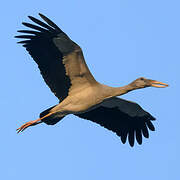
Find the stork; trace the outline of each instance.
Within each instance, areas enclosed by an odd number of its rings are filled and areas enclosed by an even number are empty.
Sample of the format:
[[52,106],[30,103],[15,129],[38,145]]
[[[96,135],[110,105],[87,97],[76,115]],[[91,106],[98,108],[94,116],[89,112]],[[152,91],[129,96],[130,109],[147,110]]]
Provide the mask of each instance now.
[[139,144],[142,144],[142,136],[149,138],[149,130],[154,131],[155,129],[151,121],[156,119],[149,113],[144,110],[137,104],[117,97],[134,90],[149,87],[156,87],[160,88],[167,87],[168,84],[142,77],[137,79],[125,86],[119,87],[111,87],[97,82],[89,70],[84,58],[83,53],[79,45],[74,42],[53,22],[45,16],[41,14],[38,15],[45,21],[41,21],[31,16],[27,16],[37,25],[23,22],[23,25],[32,29],[28,30],[21,30],[17,31],[25,34],[16,36],[16,38],[21,38],[24,40],[17,43],[23,44],[23,45],[37,64],[45,81],[60,102],[56,105],[40,113],[40,118],[36,120],[27,122],[17,129],[18,133],[23,131],[27,128],[43,122],[49,125],[53,125],[69,114],[73,114],[84,119],[90,120],[116,133],[121,139],[122,143],[125,143],[128,139],[130,146],[134,146],[135,138]]

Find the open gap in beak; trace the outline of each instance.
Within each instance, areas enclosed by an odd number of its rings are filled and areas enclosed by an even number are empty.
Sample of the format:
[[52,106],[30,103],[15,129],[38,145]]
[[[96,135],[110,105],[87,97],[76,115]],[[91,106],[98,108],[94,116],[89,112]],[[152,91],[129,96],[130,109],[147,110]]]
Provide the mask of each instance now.
[[150,82],[152,83],[151,86],[154,87],[160,88],[164,88],[170,86],[168,84],[157,81],[153,80]]

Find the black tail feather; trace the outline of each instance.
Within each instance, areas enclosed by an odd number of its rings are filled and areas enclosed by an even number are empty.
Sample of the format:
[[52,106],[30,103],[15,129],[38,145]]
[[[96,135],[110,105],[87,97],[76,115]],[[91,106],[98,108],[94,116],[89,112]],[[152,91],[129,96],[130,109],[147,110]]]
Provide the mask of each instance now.
[[[60,117],[57,116],[58,113],[53,113],[53,114],[41,120],[43,122],[47,124],[48,125],[53,125],[59,122],[64,116]],[[41,118],[49,113],[51,109],[55,107],[56,106],[53,106],[44,111],[40,113],[40,118]]]

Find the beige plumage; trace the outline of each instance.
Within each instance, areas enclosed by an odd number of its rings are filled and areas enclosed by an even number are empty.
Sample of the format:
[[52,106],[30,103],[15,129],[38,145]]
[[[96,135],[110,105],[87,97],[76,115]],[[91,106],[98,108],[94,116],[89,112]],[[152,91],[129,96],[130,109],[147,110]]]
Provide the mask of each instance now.
[[90,120],[99,124],[110,130],[114,131],[117,135],[121,137],[122,143],[126,142],[127,136],[131,146],[133,146],[135,138],[140,145],[142,142],[142,135],[147,138],[149,137],[148,128],[154,132],[154,127],[151,121],[156,119],[141,108],[138,104],[121,99],[115,96],[119,96],[133,90],[148,87],[166,87],[169,85],[157,81],[144,78],[139,78],[126,86],[114,88],[97,82],[91,73],[86,64],[81,48],[66,35],[60,28],[44,15],[40,14],[41,18],[47,23],[45,23],[31,16],[28,17],[38,25],[34,25],[29,23],[22,23],[33,30],[20,30],[19,33],[24,33],[29,35],[24,35],[16,36],[16,38],[22,38],[27,40],[20,41],[38,65],[38,66],[45,81],[52,91],[60,101],[60,103],[46,110],[40,114],[40,118],[34,121],[27,122],[16,130],[19,132],[24,131],[27,127],[35,125],[43,122],[50,125],[56,124],[58,122],[65,116],[69,114],[73,114],[85,119]]

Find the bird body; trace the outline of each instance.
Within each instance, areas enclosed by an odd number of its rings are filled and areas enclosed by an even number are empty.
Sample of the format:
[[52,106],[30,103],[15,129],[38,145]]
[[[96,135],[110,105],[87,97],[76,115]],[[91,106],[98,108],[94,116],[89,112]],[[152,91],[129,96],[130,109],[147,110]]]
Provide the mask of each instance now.
[[45,16],[41,14],[39,14],[46,23],[43,22],[31,16],[28,17],[37,25],[26,23],[22,24],[33,30],[23,30],[17,31],[26,35],[21,35],[15,37],[25,39],[25,40],[18,42],[24,46],[37,64],[45,81],[57,98],[59,99],[60,103],[42,112],[39,119],[32,121],[26,123],[16,130],[20,132],[24,131],[27,127],[36,125],[43,122],[49,125],[53,125],[60,121],[65,116],[69,114],[73,114],[84,119],[90,120],[97,123],[114,132],[121,137],[121,141],[125,143],[128,137],[129,144],[133,147],[135,138],[140,145],[142,142],[142,135],[147,138],[149,137],[148,129],[154,131],[155,129],[151,121],[156,119],[137,104],[117,97],[133,90],[148,87],[167,87],[167,84],[157,81],[140,77],[126,86],[116,87],[111,87],[97,82],[91,73],[86,63],[80,46],[74,42],[53,22]]
[[91,110],[98,106],[98,105],[107,99],[111,98],[115,96],[119,96],[123,94],[127,93],[127,91],[130,91],[131,87],[127,88],[127,86],[118,88],[114,87],[111,87],[103,84],[97,83],[96,82],[93,86],[91,85],[84,85],[83,88],[79,89],[79,91],[76,91],[67,96],[65,99],[53,108],[48,112],[59,112],[57,113],[61,116],[69,114],[76,114],[86,112]]
[[68,112],[74,114],[74,113],[83,112],[97,104],[101,103],[103,100],[103,96],[99,97],[98,95],[98,91],[101,89],[95,86],[93,87],[87,87],[80,91],[72,95],[70,95],[61,102],[57,106],[52,109],[53,112],[58,111],[63,111]]

